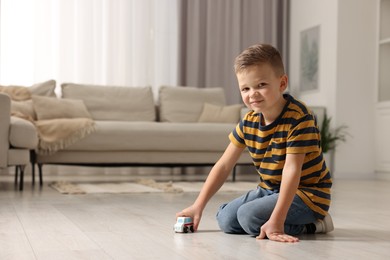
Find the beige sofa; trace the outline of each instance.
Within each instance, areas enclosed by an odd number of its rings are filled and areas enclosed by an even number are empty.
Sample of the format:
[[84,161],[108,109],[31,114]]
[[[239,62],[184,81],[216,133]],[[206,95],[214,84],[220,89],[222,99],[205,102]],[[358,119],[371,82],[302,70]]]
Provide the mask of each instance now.
[[[33,96],[33,108],[39,122],[56,117],[76,118],[82,116],[90,119],[93,123],[92,129],[76,140],[66,143],[59,149],[47,151],[35,149],[37,152],[33,158],[33,162],[38,164],[40,175],[42,177],[42,165],[49,164],[99,166],[200,166],[213,165],[222,154],[229,142],[228,135],[233,129],[239,120],[241,113],[242,105],[227,106],[225,100],[225,94],[221,88],[212,88],[204,89],[189,87],[180,87],[162,86],[157,93],[153,93],[151,87],[123,87],[86,85],[65,83],[61,85],[62,99]],[[244,152],[239,161],[241,165],[253,163],[248,153]]]

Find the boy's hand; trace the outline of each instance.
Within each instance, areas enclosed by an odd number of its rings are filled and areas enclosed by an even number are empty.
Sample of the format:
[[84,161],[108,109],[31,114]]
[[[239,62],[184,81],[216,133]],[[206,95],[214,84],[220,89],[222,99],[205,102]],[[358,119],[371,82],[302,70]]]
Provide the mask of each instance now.
[[259,236],[256,237],[256,239],[263,239],[267,237],[271,240],[281,242],[299,242],[299,239],[295,237],[285,234],[283,225],[280,225],[274,224],[268,221],[260,228],[260,232]]
[[192,206],[189,207],[185,209],[180,212],[176,213],[176,218],[181,217],[190,217],[193,219],[194,227],[194,231],[197,231],[198,229],[198,228],[202,214],[202,212],[192,205]]

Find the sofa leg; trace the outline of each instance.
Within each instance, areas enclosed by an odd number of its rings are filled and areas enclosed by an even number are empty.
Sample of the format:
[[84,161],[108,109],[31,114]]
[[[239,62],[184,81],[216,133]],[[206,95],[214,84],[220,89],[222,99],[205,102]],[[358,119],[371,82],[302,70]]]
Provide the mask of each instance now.
[[32,175],[32,185],[35,186],[35,164],[33,163],[31,163]]
[[15,186],[16,186],[18,182],[18,176],[19,170],[19,166],[17,166],[19,165],[15,166],[15,182],[14,180]]
[[232,180],[234,183],[236,180],[236,166],[237,168],[236,164],[233,169],[233,173]]
[[41,188],[43,185],[42,169],[43,165],[39,163],[38,164],[39,177],[39,181]]
[[35,170],[36,158],[36,154],[34,150],[30,150],[30,158],[32,170],[32,184],[34,187],[35,183]]
[[21,191],[23,190],[24,176],[25,165],[21,165],[17,166],[20,168],[20,175],[19,190]]

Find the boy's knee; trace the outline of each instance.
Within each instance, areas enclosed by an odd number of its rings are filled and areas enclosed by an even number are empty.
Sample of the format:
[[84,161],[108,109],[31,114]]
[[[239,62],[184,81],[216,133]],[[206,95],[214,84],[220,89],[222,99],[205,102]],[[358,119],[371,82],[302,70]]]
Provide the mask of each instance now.
[[255,236],[259,235],[260,231],[260,227],[266,222],[256,217],[253,215],[255,214],[251,214],[244,206],[237,211],[237,218],[240,225],[245,232],[250,235]]
[[224,205],[223,205],[218,212],[216,217],[218,224],[220,228],[223,232],[231,234],[240,233],[244,233],[237,220],[237,216],[236,213],[232,214],[233,213],[222,209]]

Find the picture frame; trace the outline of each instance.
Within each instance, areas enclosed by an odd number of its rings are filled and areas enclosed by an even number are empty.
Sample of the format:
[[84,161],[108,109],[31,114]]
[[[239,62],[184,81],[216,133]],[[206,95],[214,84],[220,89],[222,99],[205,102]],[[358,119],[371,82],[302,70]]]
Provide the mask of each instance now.
[[302,31],[300,37],[300,85],[300,92],[315,91],[319,89],[319,63],[320,41],[320,27],[319,25],[307,29]]

